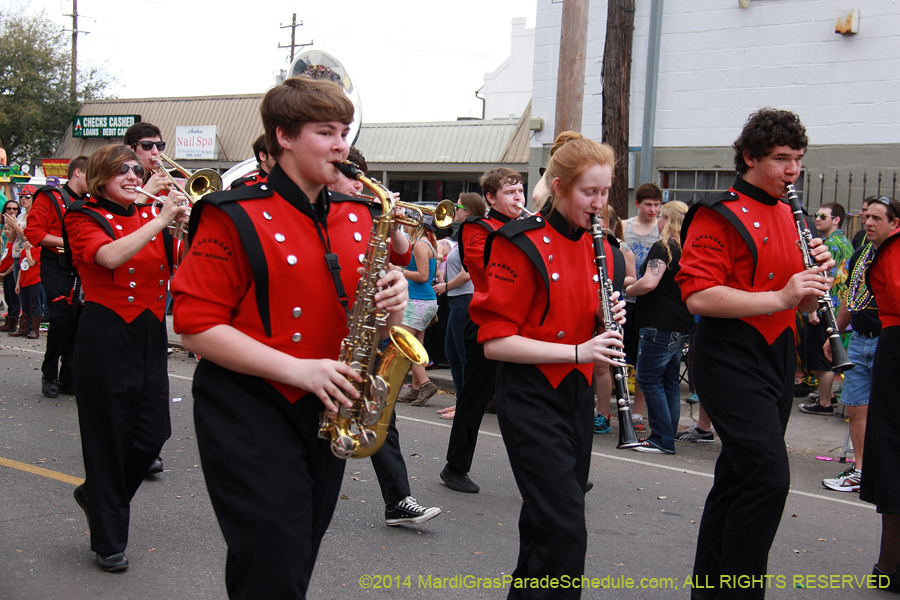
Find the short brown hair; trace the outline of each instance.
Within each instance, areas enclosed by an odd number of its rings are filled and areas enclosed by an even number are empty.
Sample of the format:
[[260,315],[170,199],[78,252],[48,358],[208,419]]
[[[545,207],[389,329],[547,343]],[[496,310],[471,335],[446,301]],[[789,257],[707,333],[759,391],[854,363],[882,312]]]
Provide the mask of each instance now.
[[489,171],[482,175],[479,182],[485,197],[489,194],[496,196],[497,192],[506,184],[516,184],[523,183],[523,179],[520,173],[512,169],[506,168],[497,168]]
[[292,77],[267,92],[261,104],[260,111],[265,131],[267,154],[277,159],[283,150],[278,142],[277,131],[280,127],[284,136],[295,138],[307,122],[324,122],[336,121],[349,125],[354,120],[354,106],[337,84],[324,80],[316,80],[305,77]]
[[87,161],[86,168],[86,182],[89,193],[94,200],[103,196],[102,189],[104,185],[120,174],[121,167],[128,159],[140,163],[136,154],[127,146],[115,144],[105,146],[93,153]]
[[358,149],[353,146],[351,146],[349,150],[349,154],[347,160],[357,165],[364,175],[368,173],[368,166],[366,161],[362,153]]
[[635,201],[638,205],[647,200],[662,200],[662,192],[658,186],[652,183],[645,183],[638,188],[635,193]]
[[157,137],[162,137],[160,129],[156,126],[147,122],[138,122],[129,127],[125,133],[124,140],[124,144],[134,149],[139,141],[146,138]]
[[471,216],[484,216],[487,211],[486,203],[483,197],[479,194],[473,192],[461,193],[458,202],[464,207]]
[[89,157],[82,155],[70,161],[67,166],[67,178],[70,179],[72,178],[76,170],[81,170],[83,173],[85,170],[85,166]]

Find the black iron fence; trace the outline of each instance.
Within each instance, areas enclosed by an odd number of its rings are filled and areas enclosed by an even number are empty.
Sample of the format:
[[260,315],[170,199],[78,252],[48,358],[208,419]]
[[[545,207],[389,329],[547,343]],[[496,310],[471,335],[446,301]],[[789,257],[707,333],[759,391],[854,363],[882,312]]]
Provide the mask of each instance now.
[[846,235],[850,238],[865,225],[859,215],[864,197],[886,195],[894,198],[898,192],[898,169],[873,172],[865,171],[860,172],[835,170],[816,172],[806,169],[803,183],[802,200],[807,211],[811,213],[818,207],[824,204],[834,202],[842,205],[847,212],[847,216],[843,229]]

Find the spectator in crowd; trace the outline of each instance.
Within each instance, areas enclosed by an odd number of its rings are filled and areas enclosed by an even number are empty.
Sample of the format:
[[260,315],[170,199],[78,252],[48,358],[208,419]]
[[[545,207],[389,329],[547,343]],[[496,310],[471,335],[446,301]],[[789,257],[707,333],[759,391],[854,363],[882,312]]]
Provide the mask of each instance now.
[[[4,218],[0,220],[2,228],[2,262],[0,262],[0,274],[2,274],[2,281],[7,312],[4,324],[0,328],[0,332],[11,332],[16,331],[19,318],[20,306],[19,296],[16,291],[16,276],[14,268],[15,259],[13,255],[13,247],[16,237],[13,229]],[[12,220],[18,216],[19,204],[15,201],[8,201],[3,204],[2,213],[4,217],[8,215]]]
[[880,195],[870,203],[867,219],[867,240],[880,236],[879,232],[888,230],[892,231],[879,246],[867,273],[866,282],[877,303],[882,328],[872,366],[872,380],[867,422],[865,434],[866,468],[861,478],[860,499],[875,504],[877,512],[882,515],[882,529],[880,553],[872,573],[879,578],[879,584],[883,585],[886,577],[889,590],[900,593],[900,449],[896,442],[896,433],[900,427],[900,404],[897,393],[900,383],[900,243],[900,201]]
[[867,242],[866,224],[867,218],[867,211],[870,200],[869,196],[863,200],[860,212],[858,216],[860,220],[861,226],[852,239],[852,243],[854,250],[859,249],[863,244]]
[[[645,262],[651,248],[659,239],[658,216],[662,201],[662,193],[659,187],[651,183],[645,183],[635,191],[635,205],[638,211],[636,216],[624,222],[623,240],[633,255],[639,280],[642,266]],[[625,351],[629,365],[636,365],[639,340],[639,329],[636,323],[636,308],[634,299],[625,294],[625,299],[628,312],[624,334]],[[642,417],[645,401],[639,382],[635,381],[634,405],[632,415],[636,432],[644,432],[645,428]]]
[[687,205],[678,201],[672,201],[662,206],[658,220],[660,240],[653,245],[642,268],[643,274],[637,282],[626,288],[627,295],[637,298],[636,315],[640,336],[636,376],[646,398],[651,435],[633,450],[641,452],[675,454],[674,437],[679,423],[681,398],[679,378],[683,347],[694,328],[694,319],[681,297],[680,289],[675,279],[680,268],[681,248],[680,235],[683,218],[688,209]]
[[[833,310],[837,311],[846,289],[848,259],[853,255],[853,248],[841,230],[845,217],[844,207],[837,203],[827,203],[820,207],[815,217],[815,221],[818,234],[828,248],[836,267],[828,275],[834,279],[829,295]],[[801,413],[832,415],[834,411],[833,403],[834,399],[833,385],[834,381],[831,360],[826,357],[822,348],[828,336],[816,310],[804,317],[810,325],[802,330],[806,335],[804,342],[805,356],[804,364],[809,368],[814,369],[818,385],[818,401],[800,405],[799,409]]]
[[[822,480],[823,486],[836,491],[859,491],[864,458],[866,425],[872,380],[872,367],[882,328],[876,301],[866,281],[867,271],[879,247],[891,235],[896,224],[891,217],[889,206],[868,197],[865,203],[867,207],[871,205],[871,215],[867,212],[865,225],[866,243],[854,252],[849,262],[846,292],[843,297],[836,317],[838,328],[843,332],[852,324],[852,331],[847,349],[848,356],[855,366],[844,373],[844,381],[840,402],[847,406],[850,436],[853,447],[854,463],[836,478]],[[826,341],[822,347],[827,357],[831,358],[830,344]]]
[[29,339],[39,339],[41,319],[40,288],[40,254],[27,240],[22,249],[19,273],[16,285],[16,292],[20,298],[22,310],[18,329],[8,335],[15,337],[25,337]]
[[[13,216],[11,211],[3,213],[4,225],[9,226],[15,236],[15,240],[12,247],[14,281],[18,283],[23,257],[24,248],[27,241],[24,231],[27,226],[27,218],[33,202],[33,196],[36,191],[35,185],[24,185],[18,195],[18,201],[19,211],[17,216]],[[26,336],[31,326],[30,319],[23,313],[17,324],[18,328],[9,335]],[[40,306],[38,301],[38,314],[40,314]],[[20,295],[20,304],[24,301]]]
[[4,147],[3,148],[2,140],[0,140],[0,165],[5,166],[8,164],[8,158],[7,153]]

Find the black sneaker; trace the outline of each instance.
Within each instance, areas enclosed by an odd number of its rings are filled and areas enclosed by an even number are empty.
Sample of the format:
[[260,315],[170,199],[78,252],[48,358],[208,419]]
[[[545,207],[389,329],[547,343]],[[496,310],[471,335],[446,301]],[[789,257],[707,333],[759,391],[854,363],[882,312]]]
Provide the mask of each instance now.
[[816,388],[804,382],[800,382],[795,384],[794,389],[794,397],[805,397],[812,392],[816,391]]
[[59,393],[57,381],[45,378],[42,378],[42,396],[49,398],[57,398]]
[[441,509],[437,507],[426,508],[418,504],[415,498],[407,496],[400,500],[386,505],[385,510],[385,521],[388,526],[394,526],[406,524],[418,524],[429,520],[435,517],[441,513]]
[[466,473],[462,473],[447,464],[440,474],[441,478],[448,487],[456,491],[467,493],[479,493],[480,487],[472,481]]
[[90,520],[88,508],[88,499],[84,484],[82,483],[75,488],[73,493],[75,501],[83,511],[87,520],[88,527],[90,530]]
[[817,415],[833,416],[834,412],[833,404],[832,406],[825,407],[817,402],[816,403],[802,404],[799,408],[801,413]]

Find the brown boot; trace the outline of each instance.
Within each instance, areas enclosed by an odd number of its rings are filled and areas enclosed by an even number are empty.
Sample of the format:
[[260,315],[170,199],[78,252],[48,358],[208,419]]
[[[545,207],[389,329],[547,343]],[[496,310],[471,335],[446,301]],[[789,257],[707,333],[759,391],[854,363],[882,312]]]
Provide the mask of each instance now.
[[28,316],[23,314],[18,320],[18,328],[14,331],[11,332],[7,335],[14,337],[22,337],[26,336],[29,332],[29,325],[31,320]]
[[11,332],[16,330],[17,326],[17,317],[7,315],[4,325],[0,328],[0,332]]
[[41,315],[32,319],[31,327],[31,331],[26,336],[27,339],[37,339],[40,337]]

